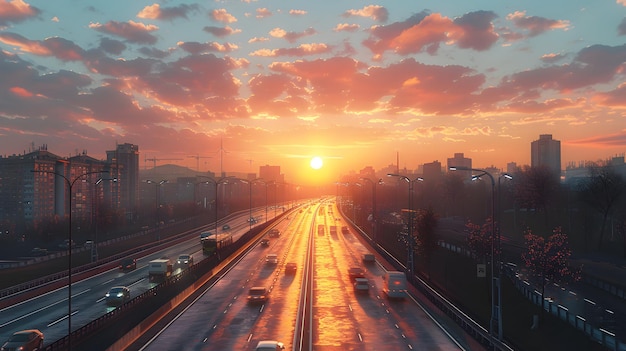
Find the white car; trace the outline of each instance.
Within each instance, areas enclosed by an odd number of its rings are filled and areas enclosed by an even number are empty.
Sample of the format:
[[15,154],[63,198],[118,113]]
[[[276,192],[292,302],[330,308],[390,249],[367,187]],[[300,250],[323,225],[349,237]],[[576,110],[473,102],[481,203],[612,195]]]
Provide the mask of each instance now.
[[284,350],[285,348],[283,343],[273,340],[261,340],[263,341],[259,341],[255,349],[255,351],[275,351]]

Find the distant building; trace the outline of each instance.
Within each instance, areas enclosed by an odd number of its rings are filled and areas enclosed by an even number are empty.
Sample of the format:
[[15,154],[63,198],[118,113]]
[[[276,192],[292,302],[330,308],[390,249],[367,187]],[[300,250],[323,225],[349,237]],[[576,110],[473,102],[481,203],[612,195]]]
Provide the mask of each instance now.
[[436,183],[440,181],[443,177],[441,162],[437,161],[432,161],[434,162],[424,164],[422,170],[423,168],[423,175],[424,181],[430,184]]
[[[471,158],[464,157],[464,153],[455,153],[453,158],[447,158],[447,168],[449,171],[451,167],[461,167],[471,169],[472,168],[472,162]],[[455,171],[465,179],[471,178],[472,172],[471,170],[465,171]]]
[[106,151],[107,159],[108,163],[115,165],[113,168],[118,170],[117,174],[110,173],[110,177],[119,179],[120,188],[120,199],[121,205],[125,210],[127,219],[132,219],[139,206],[139,146],[129,143],[125,143],[116,146],[115,150]]
[[284,183],[284,175],[280,173],[280,166],[274,166],[266,165],[264,166],[260,166],[259,171],[259,176],[264,182],[269,183],[274,182],[278,184]]
[[25,221],[36,224],[45,219],[49,219],[57,216],[61,218],[68,217],[71,210],[73,220],[89,222],[93,220],[97,203],[107,201],[107,205],[115,209],[119,208],[119,198],[113,194],[119,194],[119,183],[99,182],[97,180],[110,176],[104,171],[116,174],[117,170],[114,165],[89,157],[85,153],[68,158],[62,158],[47,151],[45,144],[37,150],[21,155],[15,155],[0,159],[0,219],[15,222]]
[[551,170],[556,176],[560,177],[561,173],[561,154],[560,141],[552,139],[552,134],[541,134],[538,140],[531,142],[531,167],[537,167],[544,166]]

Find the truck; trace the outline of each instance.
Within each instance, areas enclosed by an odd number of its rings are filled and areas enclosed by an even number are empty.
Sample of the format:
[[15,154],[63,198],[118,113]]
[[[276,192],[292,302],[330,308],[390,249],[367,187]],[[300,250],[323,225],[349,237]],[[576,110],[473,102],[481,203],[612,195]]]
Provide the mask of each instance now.
[[169,259],[157,259],[149,262],[148,271],[149,277],[149,281],[159,283],[164,281],[172,275],[173,270],[173,266]]
[[383,291],[389,298],[394,299],[405,299],[407,292],[407,281],[406,276],[404,272],[396,271],[387,271],[383,277]]

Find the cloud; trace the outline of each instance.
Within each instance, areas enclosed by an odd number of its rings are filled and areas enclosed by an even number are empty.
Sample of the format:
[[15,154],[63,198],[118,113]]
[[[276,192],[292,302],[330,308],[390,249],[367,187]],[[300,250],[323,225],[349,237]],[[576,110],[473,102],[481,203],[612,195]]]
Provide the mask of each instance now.
[[625,35],[626,35],[626,18],[624,18],[620,23],[618,26],[618,35],[622,36]]
[[250,54],[252,56],[277,57],[280,56],[297,56],[314,55],[318,55],[331,52],[332,47],[322,43],[314,43],[310,44],[303,44],[295,48],[289,48],[275,49],[271,50],[267,49],[258,50]]
[[160,4],[155,4],[144,7],[137,15],[138,18],[147,19],[170,20],[177,18],[186,18],[189,13],[194,11],[198,11],[199,9],[198,5],[192,5],[182,4],[178,6],[172,7],[167,7],[161,8]]
[[256,10],[256,18],[260,18],[258,19],[270,17],[273,14],[266,8],[260,8]]
[[216,9],[210,12],[210,16],[213,20],[225,23],[230,23],[237,22],[237,20],[233,15],[229,14],[227,10],[225,9]]
[[108,38],[104,37],[100,39],[100,49],[101,49],[106,52],[112,54],[119,55],[126,49],[126,45],[122,42],[117,40],[115,40]]
[[121,37],[130,42],[144,44],[154,44],[157,42],[157,38],[149,32],[157,31],[158,27],[154,25],[148,25],[130,20],[131,21],[126,22],[110,21],[103,25],[99,23],[91,23],[89,27],[100,32]]
[[490,11],[477,11],[465,15],[457,19],[452,20],[437,13],[422,12],[414,15],[404,21],[382,26],[375,26],[370,29],[370,36],[362,43],[378,56],[389,50],[401,55],[408,55],[423,52],[434,54],[438,51],[441,44],[456,45],[461,48],[482,51],[491,47],[497,41],[498,37],[490,21],[496,16]]
[[18,34],[5,32],[6,33],[0,33],[0,42],[10,45],[18,47],[21,51],[30,53],[39,56],[53,56],[63,61],[79,61],[83,59],[85,53],[83,49],[76,45],[72,42],[63,38],[55,37],[48,38],[42,41],[38,41],[30,40]]
[[593,136],[588,138],[573,140],[564,141],[564,144],[588,147],[601,148],[626,147],[626,129],[614,134],[601,135]]
[[307,14],[307,11],[303,10],[293,10],[293,9],[289,11],[289,14],[293,16],[302,16]]
[[19,23],[31,18],[37,17],[41,12],[38,8],[30,5],[22,0],[0,0],[0,27],[7,26],[13,23]]
[[203,28],[204,31],[218,37],[222,37],[234,34],[239,33],[242,31],[240,30],[234,29],[228,26],[225,27],[207,26]]
[[304,37],[313,35],[317,32],[312,28],[308,28],[301,32],[288,32],[283,29],[279,28],[275,28],[269,32],[270,36],[278,38],[282,38],[286,40],[291,43],[292,43]]
[[377,5],[370,5],[358,10],[349,10],[343,13],[343,17],[349,17],[354,16],[367,17],[379,22],[383,23],[387,22],[389,16],[388,11],[385,7]]
[[180,48],[189,53],[193,54],[197,54],[211,52],[231,52],[237,49],[238,47],[237,45],[228,43],[222,44],[215,42],[202,43],[196,42],[180,42],[176,44],[180,47]]
[[517,11],[507,16],[507,19],[513,22],[518,27],[527,31],[529,37],[534,37],[550,30],[559,29],[568,30],[570,26],[569,21],[563,20],[554,20],[536,16],[526,16],[525,11]]
[[333,30],[336,32],[344,31],[349,32],[353,32],[357,31],[360,27],[358,24],[350,24],[344,23],[342,24],[337,24]]

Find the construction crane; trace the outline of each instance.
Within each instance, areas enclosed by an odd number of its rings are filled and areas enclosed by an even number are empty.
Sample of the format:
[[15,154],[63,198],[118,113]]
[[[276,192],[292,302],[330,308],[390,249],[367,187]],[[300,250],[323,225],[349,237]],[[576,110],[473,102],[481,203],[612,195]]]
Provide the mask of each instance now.
[[157,168],[156,167],[156,162],[159,161],[179,160],[183,160],[179,158],[166,158],[168,159],[162,158],[164,159],[158,158],[145,158],[145,162],[150,161],[154,162],[153,163],[153,169]]
[[199,171],[199,159],[204,158],[213,158],[209,156],[192,155],[191,155],[187,157],[194,158],[195,158],[197,162],[197,171]]

